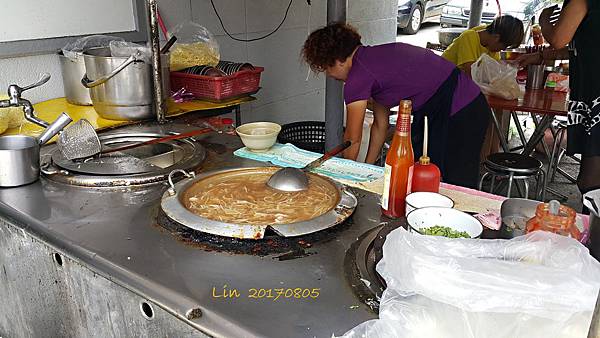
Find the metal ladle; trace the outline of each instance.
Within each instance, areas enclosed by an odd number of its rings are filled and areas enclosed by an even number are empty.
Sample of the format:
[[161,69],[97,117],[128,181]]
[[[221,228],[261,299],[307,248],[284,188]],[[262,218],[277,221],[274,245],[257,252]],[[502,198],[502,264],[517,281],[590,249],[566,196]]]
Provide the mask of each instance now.
[[292,192],[300,191],[308,189],[308,177],[306,173],[319,166],[324,162],[347,148],[352,144],[351,141],[346,141],[327,152],[319,158],[311,162],[302,168],[295,168],[287,167],[279,170],[271,176],[267,182],[267,186],[281,191]]

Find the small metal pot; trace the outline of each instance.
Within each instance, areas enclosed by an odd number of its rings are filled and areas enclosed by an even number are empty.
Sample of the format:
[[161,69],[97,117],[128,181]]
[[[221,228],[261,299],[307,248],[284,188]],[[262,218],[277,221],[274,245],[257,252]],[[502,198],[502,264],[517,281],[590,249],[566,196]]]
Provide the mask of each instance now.
[[35,181],[39,178],[40,166],[40,158],[39,154],[40,146],[47,142],[68,124],[73,120],[66,114],[62,113],[44,132],[39,138],[21,135],[6,136],[0,137],[0,187],[12,187],[19,186],[31,183]]

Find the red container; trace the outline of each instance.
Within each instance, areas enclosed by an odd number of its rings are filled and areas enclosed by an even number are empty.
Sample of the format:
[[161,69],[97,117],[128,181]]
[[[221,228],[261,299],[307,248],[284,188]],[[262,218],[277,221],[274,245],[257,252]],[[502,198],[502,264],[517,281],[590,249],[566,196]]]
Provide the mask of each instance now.
[[221,101],[233,98],[238,97],[258,91],[261,73],[265,70],[262,66],[254,69],[243,70],[227,76],[215,77],[191,74],[180,72],[170,72],[171,89],[175,91],[184,88],[193,94],[197,98],[213,101]]
[[441,174],[439,168],[435,164],[431,163],[429,157],[422,156],[418,162],[414,166],[412,180],[411,192],[433,192],[438,193],[440,184]]

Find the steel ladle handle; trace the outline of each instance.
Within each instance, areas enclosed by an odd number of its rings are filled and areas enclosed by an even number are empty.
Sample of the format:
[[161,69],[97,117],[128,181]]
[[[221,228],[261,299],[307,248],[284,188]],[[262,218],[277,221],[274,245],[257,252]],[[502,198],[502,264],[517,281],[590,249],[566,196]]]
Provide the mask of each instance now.
[[302,170],[309,171],[319,166],[324,162],[351,146],[352,142],[348,140],[325,153],[324,155],[305,166]]

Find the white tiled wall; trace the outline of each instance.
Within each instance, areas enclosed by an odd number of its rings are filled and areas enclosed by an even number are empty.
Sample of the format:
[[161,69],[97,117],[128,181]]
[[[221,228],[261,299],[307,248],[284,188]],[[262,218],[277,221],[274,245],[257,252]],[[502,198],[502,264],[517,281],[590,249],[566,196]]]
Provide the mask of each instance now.
[[[323,75],[316,76],[311,73],[307,81],[307,66],[301,62],[300,50],[308,32],[326,24],[326,0],[312,0],[310,9],[306,1],[296,0],[292,2],[286,21],[278,32],[265,39],[253,42],[237,42],[226,36],[216,16],[209,0],[158,0],[161,15],[170,30],[177,24],[192,19],[204,26],[214,34],[220,46],[222,59],[247,62],[265,67],[261,80],[261,89],[257,95],[258,100],[242,107],[242,119],[246,121],[267,120],[282,123],[303,120],[324,120],[325,83]],[[280,23],[289,2],[285,0],[213,0],[228,31],[235,37],[244,39],[260,37],[270,32]],[[0,59],[0,90],[4,91],[10,83],[26,84],[34,81],[40,72],[51,72],[52,80],[43,87],[27,93],[27,98],[37,102],[64,95],[58,59],[55,55],[39,55],[19,58]],[[396,31],[396,0],[348,0],[347,20],[359,29],[365,44],[377,44],[395,41]]]

